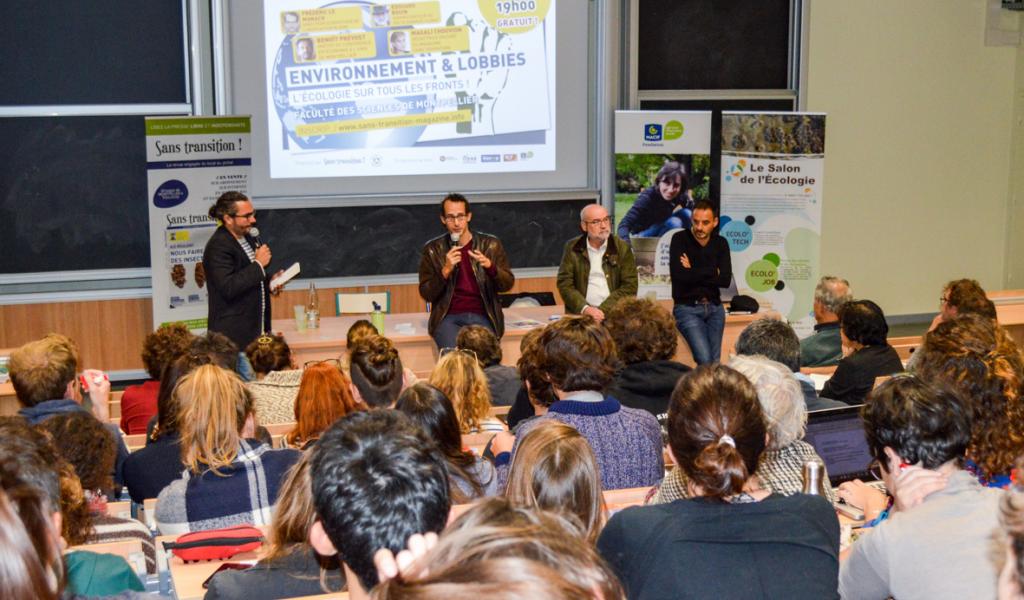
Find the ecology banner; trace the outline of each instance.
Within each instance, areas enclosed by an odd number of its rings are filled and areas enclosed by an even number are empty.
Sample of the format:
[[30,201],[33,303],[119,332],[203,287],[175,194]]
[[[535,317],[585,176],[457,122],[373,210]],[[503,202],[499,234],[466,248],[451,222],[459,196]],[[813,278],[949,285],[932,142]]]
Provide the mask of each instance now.
[[768,303],[803,336],[812,332],[814,323],[812,307],[814,288],[819,277],[822,192],[824,171],[825,115],[812,113],[756,113],[724,112],[722,120],[721,194],[720,234],[728,240],[732,254],[732,266],[739,293],[753,296],[762,304]]
[[207,326],[207,291],[202,259],[204,247],[219,224],[208,217],[208,209],[225,191],[238,191],[247,194],[251,166],[250,121],[249,116],[223,116],[219,117],[146,117],[146,131],[149,213],[154,329],[167,322],[184,322],[192,331],[204,331]]

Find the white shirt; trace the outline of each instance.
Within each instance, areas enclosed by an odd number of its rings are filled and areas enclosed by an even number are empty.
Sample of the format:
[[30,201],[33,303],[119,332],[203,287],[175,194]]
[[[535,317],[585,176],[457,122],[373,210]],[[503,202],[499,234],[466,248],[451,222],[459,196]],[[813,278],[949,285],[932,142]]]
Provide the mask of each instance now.
[[586,246],[590,264],[586,300],[587,304],[591,306],[598,307],[609,297],[610,292],[602,265],[603,259],[608,246],[607,240],[599,248],[595,249],[587,239]]

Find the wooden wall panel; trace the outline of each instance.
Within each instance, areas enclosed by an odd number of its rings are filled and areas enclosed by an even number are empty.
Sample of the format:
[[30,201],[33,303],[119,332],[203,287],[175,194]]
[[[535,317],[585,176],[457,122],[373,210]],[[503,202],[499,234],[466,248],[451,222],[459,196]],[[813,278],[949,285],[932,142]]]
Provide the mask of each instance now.
[[144,337],[152,329],[152,312],[150,299],[125,300],[51,303],[44,304],[0,306],[0,347],[16,347],[51,332],[61,333],[74,339],[79,346],[83,367],[110,370],[142,369],[140,354]]
[[[132,299],[0,306],[0,348],[13,348],[52,332],[62,333],[74,339],[79,345],[84,368],[98,368],[109,371],[142,369],[141,350],[144,338],[152,329],[151,299]],[[365,286],[337,288],[318,288],[318,298],[323,316],[334,316],[334,294],[339,291],[352,292],[392,290],[392,313],[425,312],[425,304],[419,296],[417,283],[397,285]],[[308,288],[285,290],[272,304],[272,318],[281,319],[293,316],[293,305],[305,305],[308,295]],[[512,291],[555,291],[555,277],[518,279]]]

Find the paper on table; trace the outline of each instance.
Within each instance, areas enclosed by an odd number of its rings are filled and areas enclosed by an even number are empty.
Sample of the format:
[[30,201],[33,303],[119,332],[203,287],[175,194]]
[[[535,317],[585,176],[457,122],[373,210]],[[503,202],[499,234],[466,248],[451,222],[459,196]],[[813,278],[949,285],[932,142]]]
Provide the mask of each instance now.
[[270,283],[270,289],[273,290],[284,285],[293,278],[300,272],[300,262],[294,263],[286,270],[278,276],[272,279]]

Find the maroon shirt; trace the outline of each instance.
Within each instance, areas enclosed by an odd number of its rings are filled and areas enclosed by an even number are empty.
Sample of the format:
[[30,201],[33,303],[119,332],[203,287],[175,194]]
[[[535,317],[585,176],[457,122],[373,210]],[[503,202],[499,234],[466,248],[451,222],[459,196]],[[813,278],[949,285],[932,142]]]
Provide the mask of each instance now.
[[469,253],[471,248],[471,243],[460,247],[461,261],[456,267],[456,275],[455,290],[449,307],[448,314],[472,313],[486,315],[479,285],[474,275],[473,260]]
[[121,430],[128,434],[146,433],[148,423],[153,416],[157,414],[157,402],[160,386],[160,381],[150,380],[141,385],[127,386],[121,399],[121,411],[120,424]]

